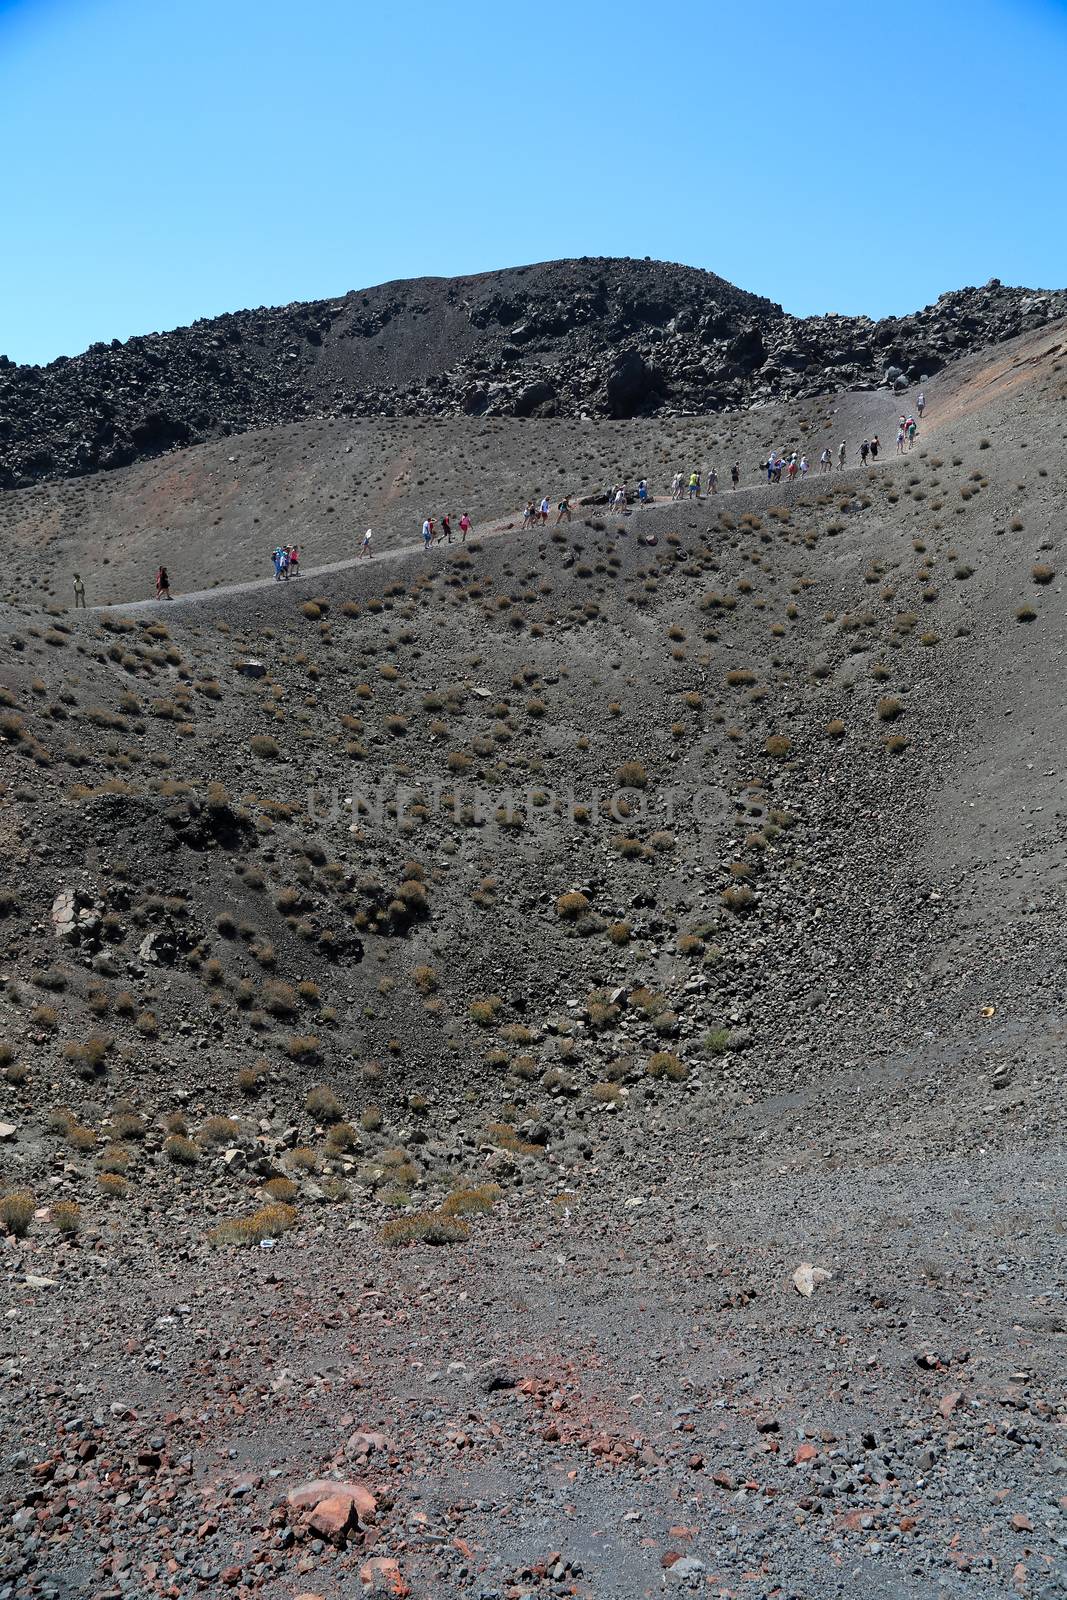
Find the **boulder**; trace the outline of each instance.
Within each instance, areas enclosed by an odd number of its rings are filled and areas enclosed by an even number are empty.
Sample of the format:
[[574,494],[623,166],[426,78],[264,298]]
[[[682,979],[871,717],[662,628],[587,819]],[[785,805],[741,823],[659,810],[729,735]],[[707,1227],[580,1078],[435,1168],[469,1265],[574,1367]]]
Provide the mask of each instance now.
[[645,402],[656,387],[655,375],[638,352],[632,350],[619,355],[605,381],[605,396],[610,414],[614,417],[622,418],[632,415]]

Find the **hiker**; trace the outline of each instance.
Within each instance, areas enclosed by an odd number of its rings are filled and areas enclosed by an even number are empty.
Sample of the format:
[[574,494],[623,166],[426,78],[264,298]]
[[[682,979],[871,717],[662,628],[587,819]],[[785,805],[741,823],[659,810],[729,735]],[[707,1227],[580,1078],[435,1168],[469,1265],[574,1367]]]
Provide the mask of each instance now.
[[707,493],[711,495],[717,495],[718,478],[716,469],[714,467],[709,470],[707,481]]
[[569,523],[571,520],[571,511],[569,503],[569,497],[565,496],[559,503],[557,508],[556,525],[558,526],[561,521],[565,520]]
[[905,430],[902,423],[897,429],[896,440],[896,453],[901,456],[904,452]]
[[299,577],[299,565],[300,559],[298,546],[295,545],[290,548],[288,555],[288,571],[295,577]]
[[647,481],[642,478],[639,482],[637,487],[638,499],[641,505],[646,504],[648,498]]
[[916,403],[917,411],[919,419],[921,420],[925,407],[925,394],[921,390],[917,396]]
[[471,527],[470,517],[465,511],[461,517],[459,523],[459,527],[462,537],[462,542],[466,544],[467,535]]
[[839,447],[838,458],[839,469],[843,470],[845,466],[846,456],[846,442],[842,441]]
[[433,536],[433,524],[432,519],[425,518],[422,527],[422,534],[424,551],[429,549]]
[[619,486],[615,492],[613,505],[617,515],[623,515],[627,504],[627,497],[625,486]]
[[452,532],[449,514],[444,514],[441,520],[441,530],[438,538],[438,542],[446,541],[448,543],[452,543]]
[[909,418],[906,425],[906,433],[909,451],[912,448],[917,430],[917,424],[914,418]]
[[166,567],[161,565],[157,571],[155,582],[157,600],[164,598],[171,600],[169,576]]
[[73,578],[74,596],[74,600],[75,608],[86,608],[84,584],[79,574],[75,573]]
[[671,496],[672,500],[678,500],[681,496],[683,479],[681,472],[676,472],[673,477],[671,483]]
[[809,467],[806,455],[801,455],[798,469],[802,480],[806,477]]
[[521,526],[521,530],[528,528],[534,519],[534,505],[533,501],[528,501],[524,508]]
[[283,546],[281,550],[281,576],[284,582],[288,582],[290,574],[290,551],[289,547]]
[[870,444],[871,460],[877,459],[880,447],[880,443],[877,433],[872,438]]
[[739,485],[740,472],[739,463],[735,462],[731,468],[731,479],[733,491],[736,491]]
[[280,581],[282,576],[282,562],[283,554],[281,546],[276,546],[272,552],[271,557],[273,567],[276,581]]
[[797,458],[795,453],[791,456],[787,470],[787,475],[788,479],[791,483],[795,481],[798,468]]
[[542,498],[540,506],[540,516],[542,525],[547,525],[549,517],[550,505],[547,495]]
[[824,475],[831,470],[831,458],[829,448],[825,447],[819,456],[820,472]]
[[862,442],[860,448],[861,464],[865,466],[867,462],[870,446],[869,441],[865,438]]
[[689,499],[700,498],[700,474],[697,470],[690,473],[688,484]]
[[366,557],[372,557],[373,553],[372,548],[372,529],[368,527],[363,537],[359,554],[359,559]]

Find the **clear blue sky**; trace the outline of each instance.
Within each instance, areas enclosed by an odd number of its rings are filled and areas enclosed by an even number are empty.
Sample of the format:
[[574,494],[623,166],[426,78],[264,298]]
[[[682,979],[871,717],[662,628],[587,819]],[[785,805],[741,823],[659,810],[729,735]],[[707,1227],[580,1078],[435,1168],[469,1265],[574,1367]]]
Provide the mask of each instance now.
[[651,255],[706,267],[801,314],[835,310],[879,315],[916,309],[945,290],[992,277],[1049,288],[1067,283],[1067,227],[1062,200],[1067,7],[1061,0],[911,0],[906,4],[690,0],[215,0],[0,0],[0,352],[28,362],[246,306],[322,297],[396,277],[459,273],[577,254]]

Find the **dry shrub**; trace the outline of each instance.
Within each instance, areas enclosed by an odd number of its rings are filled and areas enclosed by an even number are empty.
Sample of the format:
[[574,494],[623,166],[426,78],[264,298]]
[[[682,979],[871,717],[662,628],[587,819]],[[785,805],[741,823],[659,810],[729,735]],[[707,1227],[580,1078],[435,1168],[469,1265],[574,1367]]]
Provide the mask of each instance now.
[[453,1217],[488,1213],[499,1198],[502,1192],[499,1185],[491,1183],[472,1188],[462,1187],[452,1191],[446,1198],[439,1209],[439,1215]]
[[381,1231],[381,1241],[393,1249],[422,1242],[431,1245],[445,1245],[463,1243],[469,1238],[469,1226],[462,1218],[437,1212],[429,1212],[397,1218],[385,1224]]
[[316,1121],[324,1124],[339,1123],[344,1115],[344,1107],[334,1091],[326,1085],[317,1085],[310,1089],[305,1100],[305,1112]]
[[648,777],[646,768],[640,761],[631,760],[622,764],[616,774],[616,785],[620,788],[632,788],[642,790],[647,787]]
[[209,1243],[216,1246],[235,1245],[256,1245],[268,1238],[277,1237],[295,1226],[299,1216],[296,1209],[290,1205],[282,1203],[271,1203],[260,1208],[250,1217],[228,1221],[211,1230],[208,1236]]
[[101,1173],[97,1180],[97,1186],[99,1191],[108,1198],[119,1199],[127,1195],[130,1189],[129,1183],[120,1175],[113,1173]]
[[232,1143],[239,1135],[240,1129],[236,1120],[223,1116],[214,1116],[207,1119],[199,1129],[198,1136],[201,1143],[212,1146]]
[[476,1000],[471,1003],[469,1010],[472,1020],[481,1027],[490,1027],[494,1023],[503,1003],[501,997],[496,994]]
[[360,1148],[360,1141],[356,1129],[349,1123],[345,1121],[336,1121],[330,1127],[326,1142],[328,1151],[332,1155],[341,1154]]
[[312,1173],[318,1170],[319,1164],[319,1157],[317,1152],[309,1146],[298,1146],[289,1151],[285,1159],[287,1167],[298,1172]]
[[296,1199],[298,1192],[298,1186],[290,1179],[283,1176],[277,1176],[266,1181],[263,1186],[263,1191],[273,1203],[289,1203]]
[[121,1143],[110,1143],[100,1153],[97,1159],[97,1169],[100,1173],[116,1175],[124,1175],[129,1165],[129,1153]]
[[163,1144],[163,1152],[172,1163],[182,1166],[193,1166],[200,1160],[200,1148],[185,1134],[176,1132],[170,1134]]
[[653,1054],[646,1064],[646,1074],[653,1079],[667,1078],[673,1081],[683,1081],[688,1075],[688,1070],[682,1061],[673,1052],[661,1051]]
[[36,1210],[36,1201],[34,1195],[29,1190],[16,1190],[4,1196],[0,1201],[0,1222],[14,1237],[23,1238],[28,1232]]
[[50,1220],[60,1233],[70,1236],[77,1234],[81,1225],[81,1215],[79,1206],[75,1202],[61,1201],[51,1207]]
[[564,921],[576,921],[586,916],[590,910],[590,903],[585,895],[577,891],[572,891],[562,895],[557,899],[556,906],[557,913]]

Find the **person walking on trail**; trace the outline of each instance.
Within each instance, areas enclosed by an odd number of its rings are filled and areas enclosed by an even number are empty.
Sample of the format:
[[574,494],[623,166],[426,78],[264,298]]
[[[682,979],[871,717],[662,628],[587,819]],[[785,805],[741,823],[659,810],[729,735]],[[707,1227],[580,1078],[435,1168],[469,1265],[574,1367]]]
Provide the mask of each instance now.
[[549,517],[550,505],[547,495],[542,498],[540,506],[540,516],[542,525],[547,525]]
[[169,575],[165,566],[161,565],[157,571],[155,580],[156,596],[157,600],[164,598],[171,600]]
[[613,505],[616,514],[620,516],[624,514],[627,503],[627,497],[625,486],[618,486],[615,492]]
[[860,445],[861,464],[865,466],[867,462],[870,446],[869,441],[865,438]]
[[299,578],[299,570],[300,558],[298,545],[294,545],[289,549],[288,565],[289,573],[295,578]]
[[917,424],[914,418],[909,418],[906,424],[906,433],[909,451],[913,446],[917,430]]
[[896,453],[901,456],[904,452],[905,430],[903,424],[898,426],[896,437]]
[[671,496],[672,500],[677,500],[681,498],[683,478],[681,472],[676,472],[673,477],[671,483]]
[[638,500],[642,506],[646,504],[648,498],[647,481],[642,478],[639,482],[637,488]]
[[372,557],[373,553],[372,548],[372,529],[368,527],[362,539],[359,555],[359,559],[366,557]]
[[694,471],[689,476],[688,487],[689,499],[700,498],[700,472]]
[[283,581],[288,582],[290,577],[290,548],[283,545],[281,553],[281,574]]
[[822,451],[819,458],[820,471],[823,476],[832,470],[832,461],[829,447],[827,446]]
[[449,514],[444,514],[441,519],[440,532],[438,538],[438,542],[452,543],[452,532]]
[[917,396],[916,403],[917,411],[919,419],[921,420],[926,404],[924,392],[920,390]]
[[75,609],[80,608],[86,608],[85,589],[83,581],[78,573],[75,573],[73,578],[74,598]]
[[710,495],[717,495],[718,489],[718,476],[715,467],[709,470],[707,481],[707,493]]
[[534,519],[534,505],[533,501],[528,501],[524,508],[521,526],[521,531],[526,529],[530,526]]
[[569,501],[569,497],[565,496],[558,504],[556,519],[556,526],[565,520],[569,523],[571,520],[571,511]]
[[806,455],[801,455],[798,467],[799,473],[802,480],[806,477],[809,467]]
[[461,542],[466,544],[467,535],[471,527],[470,517],[465,511],[461,517],[458,525],[462,536]]
[[432,541],[433,533],[433,524],[431,519],[425,517],[422,527],[422,534],[424,551],[429,549]]
[[271,554],[271,558],[276,581],[280,581],[282,569],[282,551],[280,546],[276,546]]
[[879,437],[875,433],[870,442],[870,451],[872,460],[877,459],[880,447]]
[[839,469],[844,470],[846,459],[846,442],[842,441],[839,447],[838,458]]
[[790,459],[787,470],[787,476],[790,483],[795,481],[798,469],[798,462],[795,452]]
[[735,492],[739,485],[740,472],[739,463],[735,462],[731,468],[731,476],[732,488]]

